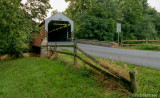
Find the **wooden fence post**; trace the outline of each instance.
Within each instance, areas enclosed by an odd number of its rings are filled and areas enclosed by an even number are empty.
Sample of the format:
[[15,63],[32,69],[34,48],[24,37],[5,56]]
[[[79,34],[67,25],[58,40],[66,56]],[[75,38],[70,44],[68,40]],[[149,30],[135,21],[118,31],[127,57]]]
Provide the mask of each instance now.
[[57,43],[55,43],[55,50],[56,58],[55,56],[56,60],[58,58],[58,54],[57,50],[58,52],[57,47]]
[[146,44],[148,44],[148,39],[146,37]]
[[74,65],[77,65],[78,61],[77,58],[77,43],[75,39],[73,40],[74,42]]
[[130,75],[131,87],[131,92],[133,93],[138,92],[137,80],[136,73],[134,71],[130,71],[129,73]]

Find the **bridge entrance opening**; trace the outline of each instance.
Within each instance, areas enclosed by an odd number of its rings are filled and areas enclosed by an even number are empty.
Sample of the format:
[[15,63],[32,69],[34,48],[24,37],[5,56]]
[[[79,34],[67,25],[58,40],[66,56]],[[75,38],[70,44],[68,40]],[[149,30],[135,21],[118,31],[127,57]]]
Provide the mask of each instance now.
[[67,21],[55,21],[53,20],[49,22],[48,27],[48,40],[49,42],[60,41],[67,41],[71,39],[71,26],[69,22]]

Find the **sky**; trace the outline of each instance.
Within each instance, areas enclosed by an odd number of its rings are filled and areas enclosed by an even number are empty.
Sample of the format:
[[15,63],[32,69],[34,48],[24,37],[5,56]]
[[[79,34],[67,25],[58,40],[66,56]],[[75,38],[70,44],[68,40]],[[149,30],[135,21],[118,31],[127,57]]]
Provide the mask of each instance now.
[[150,6],[155,8],[159,13],[160,11],[160,0],[148,0],[148,2]]
[[[51,12],[54,10],[58,10],[60,12],[66,11],[64,10],[68,7],[69,3],[70,2],[66,3],[65,0],[50,0],[50,3],[53,9],[50,9],[47,15],[47,18],[51,16]],[[160,0],[148,0],[148,2],[150,6],[155,8],[156,10],[160,12]],[[27,1],[28,0],[23,0],[23,2]]]
[[50,3],[53,9],[50,9],[47,15],[47,17],[50,17],[51,16],[51,12],[54,10],[58,10],[58,12],[62,12],[66,10],[65,9],[68,7],[69,3],[70,2],[66,3],[68,2],[65,2],[65,0],[50,0]]

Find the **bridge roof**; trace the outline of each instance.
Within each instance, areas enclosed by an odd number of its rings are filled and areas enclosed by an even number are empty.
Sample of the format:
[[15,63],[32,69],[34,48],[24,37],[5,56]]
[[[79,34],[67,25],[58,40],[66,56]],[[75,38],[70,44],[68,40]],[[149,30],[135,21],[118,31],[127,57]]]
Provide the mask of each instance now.
[[48,32],[48,25],[50,21],[68,21],[71,25],[71,32],[73,32],[74,26],[73,28],[74,21],[68,18],[68,17],[61,13],[58,13],[46,19],[45,20],[45,31]]

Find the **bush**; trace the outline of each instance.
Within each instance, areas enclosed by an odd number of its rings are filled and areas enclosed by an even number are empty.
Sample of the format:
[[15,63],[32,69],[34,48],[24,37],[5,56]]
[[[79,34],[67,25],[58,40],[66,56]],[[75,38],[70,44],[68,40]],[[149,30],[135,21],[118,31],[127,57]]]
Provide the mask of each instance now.
[[136,49],[147,50],[154,50],[159,51],[160,49],[160,47],[153,44],[142,44],[134,47],[138,48]]

